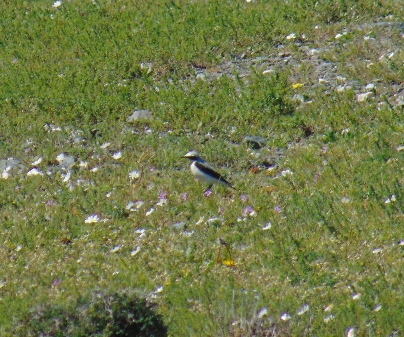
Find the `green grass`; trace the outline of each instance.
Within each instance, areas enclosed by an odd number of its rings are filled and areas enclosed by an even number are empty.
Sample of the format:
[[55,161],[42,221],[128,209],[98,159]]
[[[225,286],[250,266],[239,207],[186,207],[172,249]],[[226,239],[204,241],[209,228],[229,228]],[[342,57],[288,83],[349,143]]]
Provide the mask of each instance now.
[[[403,216],[403,117],[395,96],[402,88],[402,29],[399,24],[404,12],[395,1],[162,1],[63,1],[61,7],[54,8],[51,1],[2,1],[0,25],[0,160],[12,157],[20,160],[24,168],[3,172],[0,188],[0,260],[0,335],[12,336],[14,324],[36,306],[48,303],[67,308],[94,291],[118,292],[130,288],[154,302],[171,336],[285,336],[306,335],[343,336],[353,326],[357,336],[389,335],[402,330],[403,292],[402,236]],[[180,157],[194,148],[233,182],[238,191],[215,187],[209,197],[202,195],[206,186],[194,182],[185,159]],[[316,65],[301,46],[319,50],[320,62],[332,62],[336,72],[353,83],[353,88],[340,92],[318,82],[319,74],[312,78]],[[241,140],[249,134],[268,138],[267,146],[254,152]],[[68,178],[55,159],[62,152],[76,159]],[[152,110],[153,119],[130,123],[126,121],[134,109]],[[369,83],[375,83],[374,98],[358,103],[356,96]],[[39,156],[41,176],[26,176]],[[196,68],[214,76],[196,80]],[[102,221],[85,224],[85,220],[96,213]],[[127,209],[130,202],[141,202],[138,210]],[[136,169],[142,176],[131,180],[128,174]],[[307,313],[296,314],[304,304],[310,305]],[[306,104],[294,99],[296,93],[306,98]],[[336,40],[335,35],[345,29],[349,33]],[[261,308],[267,308],[268,315],[258,318]],[[365,26],[378,21],[394,25]],[[298,61],[283,62],[289,53]],[[219,241],[219,237],[227,243],[231,254]],[[292,316],[290,320],[282,320],[284,312]],[[255,211],[249,216],[246,207],[252,207]],[[121,159],[111,156],[121,151]],[[285,38],[295,32],[296,39]]]

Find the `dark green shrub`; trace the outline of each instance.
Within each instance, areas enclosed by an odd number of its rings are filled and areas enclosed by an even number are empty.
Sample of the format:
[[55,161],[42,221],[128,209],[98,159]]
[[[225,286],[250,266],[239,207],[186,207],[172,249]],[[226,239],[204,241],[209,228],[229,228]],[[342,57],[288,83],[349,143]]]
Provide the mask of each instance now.
[[35,308],[25,317],[18,322],[14,331],[14,335],[27,337],[32,336],[76,337],[87,336],[120,337],[163,337],[167,335],[167,327],[164,325],[160,315],[156,314],[154,305],[138,297],[130,292],[125,291],[117,293],[110,293],[97,292],[86,298],[81,298],[75,303],[69,306],[63,307],[53,304],[44,304]]

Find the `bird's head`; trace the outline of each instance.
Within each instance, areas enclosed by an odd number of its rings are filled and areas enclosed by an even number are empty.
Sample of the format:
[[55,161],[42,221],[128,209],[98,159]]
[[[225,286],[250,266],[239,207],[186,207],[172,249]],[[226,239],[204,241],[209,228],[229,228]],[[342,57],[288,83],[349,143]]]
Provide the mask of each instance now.
[[186,158],[192,161],[204,162],[204,160],[202,159],[197,151],[191,151],[187,153],[182,157],[185,158]]

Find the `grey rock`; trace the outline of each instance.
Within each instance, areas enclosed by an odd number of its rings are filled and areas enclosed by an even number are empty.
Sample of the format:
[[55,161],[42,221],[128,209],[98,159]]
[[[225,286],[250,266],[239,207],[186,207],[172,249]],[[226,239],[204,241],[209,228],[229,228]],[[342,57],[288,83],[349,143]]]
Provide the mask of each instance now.
[[127,122],[132,122],[143,119],[151,119],[153,116],[151,111],[147,110],[134,110],[131,115],[127,118]]
[[267,142],[267,141],[265,138],[257,136],[245,136],[243,140],[243,143],[247,143],[247,145],[253,149],[259,149],[266,146]]
[[206,81],[206,77],[205,73],[201,72],[198,72],[196,76],[196,79],[199,79],[203,81]]
[[61,168],[68,169],[72,168],[72,167],[75,163],[75,158],[71,156],[61,153],[62,154],[58,155],[56,159],[59,163],[59,165]]
[[12,169],[19,169],[21,170],[25,168],[25,166],[20,160],[12,158],[7,158],[9,159],[4,159],[0,160],[0,172],[2,172],[6,170],[7,168]]
[[305,97],[301,94],[295,94],[292,98],[292,100],[297,101],[303,103],[306,101]]
[[373,92],[365,92],[367,93],[358,94],[357,93],[356,98],[358,102],[362,102],[366,101],[371,97],[373,96]]
[[186,222],[178,222],[174,224],[171,226],[174,230],[175,229],[181,230],[185,228]]

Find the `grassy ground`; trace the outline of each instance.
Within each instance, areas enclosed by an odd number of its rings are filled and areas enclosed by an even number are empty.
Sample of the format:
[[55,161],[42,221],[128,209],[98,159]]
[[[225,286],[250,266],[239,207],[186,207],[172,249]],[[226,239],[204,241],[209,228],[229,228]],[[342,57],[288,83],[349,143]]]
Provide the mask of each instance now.
[[[158,1],[64,1],[60,2],[38,1],[5,1],[1,2],[0,57],[0,159],[16,158],[20,167],[3,168],[0,190],[0,258],[0,335],[11,336],[14,322],[37,304],[49,302],[68,305],[84,294],[100,289],[133,289],[156,302],[171,336],[225,336],[280,335],[366,336],[402,334],[403,290],[403,117],[400,99],[403,88],[403,10],[395,1]],[[234,183],[237,192],[215,186],[210,196],[202,194],[206,186],[194,182],[183,155],[192,148],[198,151]],[[268,146],[254,151],[241,141],[248,135],[266,137]],[[152,111],[153,118],[128,123],[127,118],[137,109]],[[60,153],[75,159],[74,165],[63,166]],[[357,94],[369,92],[369,100],[359,101]],[[316,63],[311,55],[315,49],[318,54]]]

